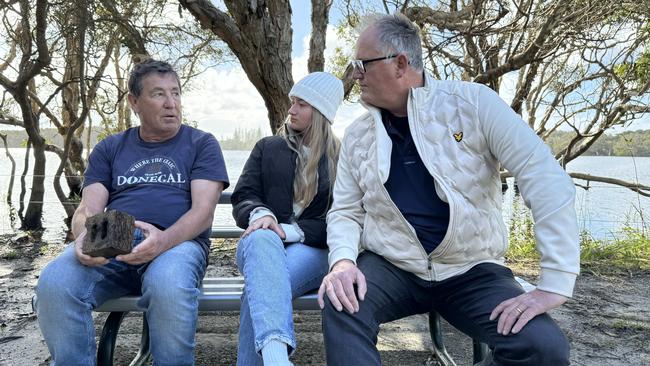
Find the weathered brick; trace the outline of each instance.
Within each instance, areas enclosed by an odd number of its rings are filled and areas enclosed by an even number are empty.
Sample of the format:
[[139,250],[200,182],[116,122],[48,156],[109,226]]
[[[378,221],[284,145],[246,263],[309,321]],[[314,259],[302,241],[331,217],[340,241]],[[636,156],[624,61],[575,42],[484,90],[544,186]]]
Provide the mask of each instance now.
[[87,232],[83,242],[82,253],[95,257],[101,256],[106,258],[115,257],[116,255],[129,253],[132,249],[134,225],[135,218],[128,214],[114,210],[110,210],[87,218],[85,225]]

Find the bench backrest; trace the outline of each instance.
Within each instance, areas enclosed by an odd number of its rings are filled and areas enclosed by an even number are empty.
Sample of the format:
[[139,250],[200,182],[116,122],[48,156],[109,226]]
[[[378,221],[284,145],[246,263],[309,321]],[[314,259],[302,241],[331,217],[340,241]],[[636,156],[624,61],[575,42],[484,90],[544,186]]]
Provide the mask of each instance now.
[[[234,226],[213,226],[212,229],[211,237],[216,239],[217,238],[225,239],[228,238],[239,238],[244,230]],[[218,204],[231,204],[231,198],[232,192],[222,192]]]

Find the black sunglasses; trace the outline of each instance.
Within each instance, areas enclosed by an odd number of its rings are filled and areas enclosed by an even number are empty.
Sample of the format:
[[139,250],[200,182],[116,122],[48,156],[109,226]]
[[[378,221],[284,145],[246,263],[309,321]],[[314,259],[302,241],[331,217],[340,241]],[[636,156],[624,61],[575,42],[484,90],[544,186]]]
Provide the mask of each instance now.
[[354,68],[354,69],[362,74],[366,72],[365,67],[365,65],[372,62],[394,58],[398,56],[400,54],[394,54],[389,56],[367,59],[363,60],[359,59],[351,60],[350,63]]

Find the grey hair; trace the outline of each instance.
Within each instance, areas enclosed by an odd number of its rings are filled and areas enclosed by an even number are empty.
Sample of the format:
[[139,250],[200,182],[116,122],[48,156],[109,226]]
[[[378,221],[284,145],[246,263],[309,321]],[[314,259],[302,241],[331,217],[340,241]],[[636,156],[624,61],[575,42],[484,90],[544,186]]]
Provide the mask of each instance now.
[[136,97],[140,96],[142,89],[142,81],[144,77],[152,73],[165,74],[171,74],[176,78],[180,91],[181,86],[180,79],[177,73],[174,69],[171,64],[163,61],[159,61],[151,59],[148,59],[135,65],[130,74],[128,84],[129,92]]
[[364,30],[370,27],[376,29],[378,40],[380,44],[381,50],[387,56],[392,52],[407,54],[411,67],[418,71],[423,71],[423,64],[421,40],[418,27],[404,15],[400,13],[396,13],[391,15],[372,15],[365,19],[364,26]]

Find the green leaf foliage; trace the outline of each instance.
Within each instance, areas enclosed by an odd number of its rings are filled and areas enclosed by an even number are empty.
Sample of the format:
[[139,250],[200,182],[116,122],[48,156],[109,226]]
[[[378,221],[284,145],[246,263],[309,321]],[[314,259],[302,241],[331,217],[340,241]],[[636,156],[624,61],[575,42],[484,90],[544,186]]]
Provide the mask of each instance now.
[[[650,156],[650,130],[636,130],[632,131],[627,131],[614,135],[604,134],[582,155],[589,156],[640,156],[645,157]],[[563,131],[556,131],[548,137],[545,141],[556,154],[566,148],[569,141],[575,136],[575,132]]]

